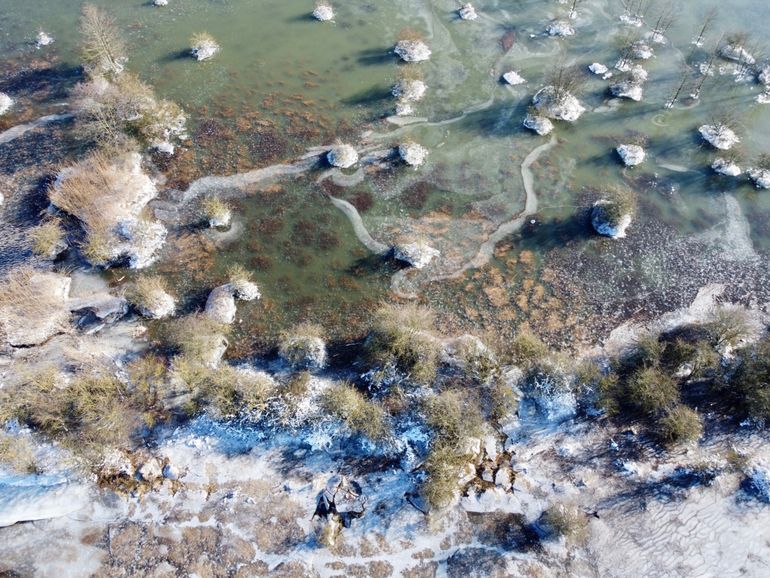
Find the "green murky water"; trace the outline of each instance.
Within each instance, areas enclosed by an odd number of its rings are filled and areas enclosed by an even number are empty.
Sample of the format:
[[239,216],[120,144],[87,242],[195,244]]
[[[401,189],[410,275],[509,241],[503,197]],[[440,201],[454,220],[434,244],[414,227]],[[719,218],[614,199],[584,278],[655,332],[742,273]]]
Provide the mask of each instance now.
[[[324,196],[328,193],[353,203],[373,237],[386,243],[423,236],[443,254],[437,263],[409,276],[409,285],[438,293],[451,310],[452,290],[430,281],[461,269],[496,228],[521,213],[525,196],[520,169],[523,159],[547,139],[531,134],[520,126],[532,94],[542,85],[545,74],[559,64],[615,63],[621,39],[651,30],[621,24],[622,4],[614,0],[585,0],[579,4],[575,36],[559,40],[542,34],[550,20],[566,17],[569,3],[543,0],[481,0],[474,3],[481,17],[475,22],[460,22],[453,12],[459,4],[448,0],[339,1],[333,25],[311,20],[312,0],[170,0],[168,8],[157,8],[144,1],[102,1],[126,32],[131,48],[130,68],[190,112],[192,141],[202,173],[228,174],[284,160],[307,147],[330,144],[337,135],[362,148],[382,150],[413,139],[431,150],[427,164],[416,170],[393,166],[318,183],[322,169],[268,191],[257,191],[237,201],[237,222],[244,232],[235,240],[209,239],[208,267],[180,272],[173,262],[160,262],[155,269],[177,276],[190,304],[199,302],[201,291],[221,277],[226,263],[238,260],[254,272],[266,298],[262,304],[243,308],[245,334],[268,332],[308,317],[334,327],[340,335],[356,331],[355,314],[387,298],[393,266],[369,254],[357,239],[347,219]],[[715,1],[680,2],[665,44],[653,44],[655,57],[642,63],[649,74],[644,102],[608,106],[607,81],[586,73],[580,96],[588,111],[574,126],[557,126],[558,144],[532,166],[539,209],[534,225],[505,238],[515,252],[524,249],[534,252],[536,267],[525,275],[503,259],[492,260],[502,269],[506,292],[514,296],[525,277],[538,277],[544,258],[574,233],[588,255],[607,249],[586,233],[586,222],[569,222],[604,187],[621,184],[642,194],[637,222],[659,220],[681,235],[721,248],[726,242],[724,192],[734,195],[750,227],[750,241],[761,260],[770,246],[770,194],[757,192],[746,179],[734,180],[714,176],[708,167],[717,155],[697,140],[697,127],[728,111],[737,122],[746,165],[770,147],[770,106],[754,101],[762,88],[755,82],[738,83],[730,73],[707,80],[699,103],[681,102],[668,111],[663,107],[679,85],[684,64],[702,61],[721,35],[745,30],[758,45],[770,15],[770,5],[762,0],[737,0],[719,13],[700,49],[690,43]],[[0,0],[0,50],[11,57],[30,58],[39,54],[29,43],[39,27],[56,37],[56,43],[42,51],[55,54],[61,66],[77,65],[76,34],[79,0]],[[396,105],[388,90],[405,68],[389,51],[405,28],[421,34],[434,50],[431,61],[408,67],[419,71],[429,88],[426,98],[415,105],[415,122],[402,127],[386,120]],[[217,38],[223,49],[211,62],[197,63],[185,55],[191,34],[205,30]],[[649,155],[643,166],[624,170],[613,151],[616,144],[639,138]],[[529,82],[519,87],[502,86],[499,75],[514,68]],[[666,6],[649,2],[647,23],[653,25]],[[271,154],[249,154],[269,137]],[[490,307],[481,291],[483,281],[476,284],[478,308]],[[471,270],[454,285],[460,293],[475,273]],[[516,41],[508,52],[501,47],[513,31]],[[657,275],[653,266],[643,275]]]

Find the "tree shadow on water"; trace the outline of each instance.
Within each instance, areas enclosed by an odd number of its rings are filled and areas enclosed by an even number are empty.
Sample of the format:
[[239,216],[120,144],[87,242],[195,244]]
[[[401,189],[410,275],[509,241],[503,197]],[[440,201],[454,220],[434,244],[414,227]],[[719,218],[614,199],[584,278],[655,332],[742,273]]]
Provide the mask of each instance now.
[[565,218],[546,217],[539,213],[529,216],[520,230],[509,239],[524,248],[536,248],[539,253],[564,246],[568,243],[581,242],[587,242],[596,236],[590,224],[590,208],[583,208],[576,208],[574,213]]
[[495,103],[488,107],[478,111],[468,113],[453,125],[459,130],[484,136],[502,136],[509,137],[522,135],[531,132],[523,127],[522,122],[526,114],[528,101],[522,100],[516,103],[510,102]]
[[343,104],[350,105],[372,105],[392,98],[391,89],[390,87],[374,86],[359,92],[349,97],[342,100]]
[[53,101],[67,98],[73,86],[84,79],[83,71],[80,66],[72,66],[61,65],[40,69],[25,69],[4,79],[0,79],[0,91],[12,94],[16,97],[23,97],[44,91],[49,91],[44,101]]
[[391,48],[387,47],[388,48],[376,49],[370,49],[362,51],[359,55],[357,60],[360,65],[371,66],[380,66],[393,63],[396,57],[393,53]]
[[158,60],[162,64],[166,64],[181,60],[194,59],[189,48],[171,52],[165,55]]

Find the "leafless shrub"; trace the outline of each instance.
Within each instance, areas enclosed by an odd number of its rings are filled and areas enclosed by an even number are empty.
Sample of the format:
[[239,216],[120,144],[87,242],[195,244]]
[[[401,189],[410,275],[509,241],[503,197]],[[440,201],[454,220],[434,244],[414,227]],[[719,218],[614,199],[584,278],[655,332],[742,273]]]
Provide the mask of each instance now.
[[129,142],[133,139],[152,145],[169,140],[184,133],[186,116],[179,106],[172,102],[157,99],[152,88],[133,74],[125,73],[109,82],[99,78],[77,85],[73,93],[75,104],[78,111],[77,118],[77,127],[82,136],[104,145],[111,145]]

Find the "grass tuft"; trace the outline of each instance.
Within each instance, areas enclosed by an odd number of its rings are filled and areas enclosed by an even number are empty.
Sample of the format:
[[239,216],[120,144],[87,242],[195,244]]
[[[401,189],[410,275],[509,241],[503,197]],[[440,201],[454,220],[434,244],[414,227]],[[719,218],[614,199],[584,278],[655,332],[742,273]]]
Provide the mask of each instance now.
[[677,404],[679,400],[679,390],[678,385],[674,379],[656,368],[646,367],[638,370],[631,375],[626,384],[625,397],[625,402],[638,411],[651,416],[666,412]]
[[231,207],[226,202],[215,196],[206,196],[201,202],[201,212],[204,219],[210,222],[221,222],[226,221],[231,213]]
[[401,306],[388,305],[381,308],[376,312],[372,330],[367,343],[367,348],[370,358],[374,363],[383,366],[393,363],[402,371],[409,374],[414,382],[425,385],[430,383],[436,378],[440,349],[440,344],[432,334],[434,321],[432,312],[424,307],[410,304]]
[[345,383],[339,383],[326,390],[323,395],[322,402],[326,412],[342,421],[354,432],[359,433],[373,441],[380,441],[386,438],[390,433],[386,411],[381,405],[367,398],[359,391],[349,384]]
[[695,441],[699,439],[703,433],[703,419],[697,412],[684,405],[676,405],[665,413],[665,415],[659,420],[657,430],[658,436],[663,443],[670,446]]
[[32,229],[31,233],[32,247],[35,254],[45,257],[55,257],[65,245],[65,233],[61,225],[61,220],[57,218],[53,218]]
[[157,308],[158,297],[169,293],[168,283],[162,276],[153,276],[143,275],[136,278],[134,282],[129,285],[126,292],[127,299],[134,305],[139,308],[151,311]]
[[230,329],[228,325],[219,323],[203,314],[196,314],[177,320],[166,328],[166,337],[169,343],[179,349],[180,354],[189,361],[201,365],[206,365],[210,358],[211,352],[220,346],[224,337],[229,333]]

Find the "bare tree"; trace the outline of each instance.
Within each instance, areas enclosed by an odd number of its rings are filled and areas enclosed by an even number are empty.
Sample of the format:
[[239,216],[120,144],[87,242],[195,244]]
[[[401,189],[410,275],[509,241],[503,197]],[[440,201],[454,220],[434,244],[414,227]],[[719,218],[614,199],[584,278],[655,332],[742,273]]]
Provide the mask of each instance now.
[[620,0],[620,1],[624,8],[624,13],[629,20],[636,20],[643,21],[650,6],[648,0]]
[[665,104],[665,108],[668,109],[672,108],[678,99],[681,93],[689,80],[690,73],[690,69],[687,67],[685,67],[682,72],[682,76],[681,81],[671,99]]
[[104,75],[115,76],[121,73],[127,60],[126,45],[113,19],[103,10],[91,4],[85,4],[82,9],[80,22],[81,42],[81,53],[86,71],[93,76],[99,76]]
[[569,13],[569,18],[575,18],[577,15],[577,8],[580,3],[584,0],[572,0],[572,4]]
[[660,37],[664,37],[668,30],[675,21],[676,19],[676,8],[674,4],[667,4],[665,8],[661,12],[658,17],[655,24],[652,29],[653,38]]
[[693,43],[697,46],[702,46],[705,36],[707,32],[711,27],[713,23],[716,18],[718,11],[715,7],[708,12],[708,13],[696,38]]
[[627,69],[630,65],[633,59],[634,47],[639,40],[639,35],[634,32],[629,32],[620,39],[618,43],[620,53],[620,57],[616,65],[616,68],[623,70]]
[[578,66],[560,65],[546,75],[546,84],[553,87],[554,91],[554,98],[557,102],[562,100],[569,95],[573,95],[581,88],[585,81],[583,72]]
[[714,64],[717,58],[719,52],[719,48],[722,42],[722,38],[720,38],[710,55],[708,61],[700,67],[701,77],[690,96],[695,100],[699,99],[703,87],[706,81],[711,75],[713,72]]
[[735,128],[738,124],[735,114],[730,111],[726,111],[717,114],[712,118],[711,123],[713,127],[715,137],[720,139],[736,133]]

